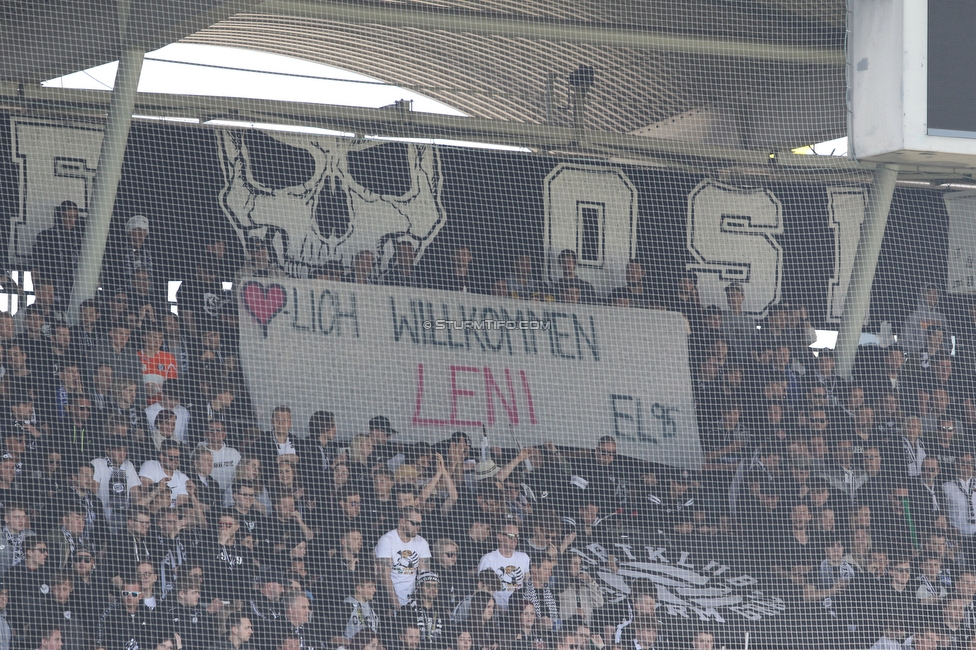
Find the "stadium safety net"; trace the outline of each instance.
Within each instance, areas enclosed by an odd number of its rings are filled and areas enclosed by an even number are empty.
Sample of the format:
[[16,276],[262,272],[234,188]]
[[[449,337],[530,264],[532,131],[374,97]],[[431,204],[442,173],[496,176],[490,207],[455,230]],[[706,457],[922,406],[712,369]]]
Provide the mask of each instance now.
[[848,153],[851,75],[869,64],[849,57],[850,6],[841,0],[673,0],[187,1],[4,3],[0,56],[0,246],[6,252],[0,305],[0,650],[333,649],[362,650],[959,649],[976,647],[976,417],[975,186],[966,167],[885,166]]

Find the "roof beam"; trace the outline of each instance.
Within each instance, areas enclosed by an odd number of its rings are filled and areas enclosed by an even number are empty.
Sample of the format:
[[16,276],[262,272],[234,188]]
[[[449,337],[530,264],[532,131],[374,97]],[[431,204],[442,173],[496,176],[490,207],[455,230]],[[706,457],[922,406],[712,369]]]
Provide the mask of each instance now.
[[[641,159],[651,164],[701,169],[743,166],[753,170],[778,170],[800,167],[811,173],[837,172],[873,169],[873,164],[865,164],[842,158],[770,153],[604,131],[580,131],[572,128],[517,122],[414,112],[390,108],[363,108],[269,100],[139,93],[135,103],[134,114],[141,116],[197,119],[202,124],[212,120],[228,120],[251,123],[264,123],[335,130],[365,136],[458,140],[530,148],[546,153],[558,151],[580,155]],[[100,91],[48,88],[0,82],[0,108],[41,115],[102,120],[107,115],[111,93]]]
[[399,28],[470,33],[482,35],[566,42],[638,49],[644,49],[700,55],[821,65],[840,66],[845,65],[845,52],[841,49],[797,47],[748,41],[642,31],[599,26],[591,26],[563,21],[488,16],[469,12],[421,11],[385,5],[354,4],[305,0],[267,0],[249,12],[357,24],[373,24]]

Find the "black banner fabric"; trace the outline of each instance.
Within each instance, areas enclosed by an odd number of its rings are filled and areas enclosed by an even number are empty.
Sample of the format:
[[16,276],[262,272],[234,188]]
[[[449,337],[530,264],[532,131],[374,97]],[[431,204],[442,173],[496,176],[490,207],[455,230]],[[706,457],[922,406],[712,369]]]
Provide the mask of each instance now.
[[[486,293],[496,278],[508,276],[515,256],[528,253],[541,271],[554,265],[554,253],[568,247],[586,254],[579,274],[604,291],[623,282],[623,263],[632,256],[644,264],[650,288],[669,294],[680,273],[697,270],[705,302],[723,303],[721,288],[734,279],[748,287],[747,311],[761,317],[771,305],[786,301],[806,306],[816,327],[836,328],[869,188],[841,184],[777,183],[758,188],[730,187],[701,176],[662,169],[568,160],[531,154],[250,131],[137,122],[132,127],[119,190],[111,238],[122,237],[125,222],[132,214],[148,215],[163,277],[182,280],[191,273],[188,261],[215,235],[235,243],[230,255],[242,262],[244,236],[278,237],[276,252],[294,267],[338,260],[350,264],[353,244],[380,249],[379,258],[385,267],[383,245],[405,237],[420,247],[422,270],[444,266],[456,244],[466,244],[474,252],[474,268]],[[0,157],[0,244],[6,244],[10,268],[23,268],[34,235],[51,224],[52,208],[66,198],[85,206],[97,161],[97,137],[80,145],[74,133],[99,126],[8,116],[0,122],[0,139],[11,144],[9,156]],[[871,323],[898,322],[914,307],[919,288],[929,282],[945,286],[947,214],[939,191],[899,188],[893,201],[873,295]],[[273,201],[264,223],[257,212],[234,213],[263,200]],[[408,229],[384,232],[384,224],[405,216]]]

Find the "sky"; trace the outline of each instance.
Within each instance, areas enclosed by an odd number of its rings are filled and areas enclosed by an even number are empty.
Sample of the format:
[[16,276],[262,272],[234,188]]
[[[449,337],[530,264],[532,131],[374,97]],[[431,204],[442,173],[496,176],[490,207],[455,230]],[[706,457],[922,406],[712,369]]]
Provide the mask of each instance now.
[[[403,99],[412,100],[414,111],[464,116],[462,112],[422,95],[363,75],[301,59],[237,48],[205,45],[175,43],[146,54],[138,92],[250,98],[378,108]],[[43,82],[42,86],[98,90],[112,90],[118,63],[113,62]]]
[[[358,107],[378,108],[391,105],[400,100],[412,101],[412,111],[466,117],[463,112],[418,93],[356,73],[296,58],[233,47],[175,43],[145,54],[138,91],[145,93],[251,98]],[[117,61],[41,82],[46,87],[109,91],[113,88],[118,66]],[[207,124],[248,127],[351,137],[355,134],[316,128],[221,120],[210,120]],[[389,138],[375,137],[370,139],[389,140],[514,151],[529,151],[523,148],[445,139]],[[169,120],[197,123],[195,119],[163,118]],[[137,119],[159,119],[134,114]]]

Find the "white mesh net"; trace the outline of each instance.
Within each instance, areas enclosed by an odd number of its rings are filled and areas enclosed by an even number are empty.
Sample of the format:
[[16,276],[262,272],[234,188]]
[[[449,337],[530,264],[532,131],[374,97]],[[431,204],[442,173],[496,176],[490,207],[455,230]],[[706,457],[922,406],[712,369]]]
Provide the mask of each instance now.
[[[976,310],[972,308],[975,206],[966,169],[902,168],[889,210],[875,211],[883,174],[853,158],[793,153],[848,133],[847,6],[842,2],[628,2],[132,3],[122,38],[116,4],[92,0],[58,8],[8,4],[0,47],[0,195],[7,262],[0,299],[0,510],[0,649],[157,649],[650,650],[654,648],[969,648],[974,619],[973,390]],[[867,305],[860,348],[834,346],[846,315]],[[129,106],[112,64],[124,50],[123,71],[136,62],[141,91]],[[864,283],[872,234],[887,213],[874,282]]]

